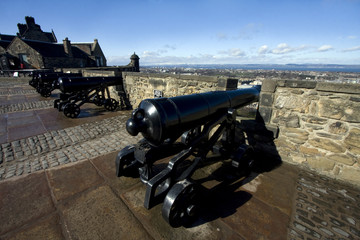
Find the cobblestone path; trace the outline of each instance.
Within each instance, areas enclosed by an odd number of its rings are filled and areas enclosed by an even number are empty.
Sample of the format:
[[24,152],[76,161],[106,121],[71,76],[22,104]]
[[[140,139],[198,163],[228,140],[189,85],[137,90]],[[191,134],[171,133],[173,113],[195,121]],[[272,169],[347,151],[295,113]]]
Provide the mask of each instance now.
[[289,230],[289,239],[360,239],[360,194],[359,190],[350,186],[344,185],[328,178],[315,175],[310,172],[300,171],[296,188],[296,193],[292,218]]
[[[22,96],[32,94],[38,94],[36,90],[28,85],[29,78],[21,78],[17,79],[12,77],[10,81],[8,78],[0,78],[0,97],[13,96],[19,95]],[[54,99],[47,99],[42,101],[26,102],[22,102],[14,104],[3,104],[3,102],[0,102],[0,114],[11,112],[23,111],[27,110],[40,109],[52,108],[53,106]]]
[[41,109],[52,108],[54,105],[54,100],[44,100],[46,101],[41,101],[31,102],[21,103],[6,105],[0,105],[0,114],[4,114],[4,113],[21,111],[37,109]]
[[92,158],[109,153],[113,151],[119,150],[128,145],[137,142],[142,137],[129,137],[129,135],[125,130],[125,124],[128,117],[126,113],[118,116],[94,122],[50,132],[14,141],[10,143],[5,143],[0,146],[0,180],[53,167],[64,164]]

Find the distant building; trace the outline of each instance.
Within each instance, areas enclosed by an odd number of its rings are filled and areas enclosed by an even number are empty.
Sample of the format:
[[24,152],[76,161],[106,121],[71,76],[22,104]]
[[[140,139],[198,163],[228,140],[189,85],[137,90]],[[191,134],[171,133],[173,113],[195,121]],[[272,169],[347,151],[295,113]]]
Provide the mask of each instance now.
[[0,34],[0,68],[4,70],[20,69],[24,68],[37,69],[66,68],[99,67],[104,67],[107,65],[105,56],[102,51],[97,39],[89,43],[71,43],[68,38],[65,38],[62,43],[57,43],[57,39],[54,32],[43,32],[38,24],[35,24],[35,21],[33,17],[25,17],[26,24],[18,24],[19,31],[16,36]]

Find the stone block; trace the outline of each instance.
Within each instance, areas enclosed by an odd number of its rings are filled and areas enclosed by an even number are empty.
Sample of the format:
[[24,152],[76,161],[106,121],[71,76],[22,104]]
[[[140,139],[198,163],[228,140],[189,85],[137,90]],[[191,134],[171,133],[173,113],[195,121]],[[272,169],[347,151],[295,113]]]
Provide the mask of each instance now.
[[297,114],[285,111],[276,111],[272,119],[272,122],[279,125],[291,128],[296,128],[300,127],[300,124],[299,117]]
[[306,131],[301,129],[295,128],[285,128],[282,130],[283,136],[285,136],[292,142],[297,144],[301,144],[305,143],[308,139],[309,133]]
[[319,153],[320,153],[318,149],[309,147],[306,147],[302,145],[302,146],[299,147],[299,152],[304,154],[305,155],[319,155]]
[[346,165],[351,166],[356,162],[354,158],[354,157],[348,155],[340,154],[332,154],[334,155],[330,155],[328,158],[336,162],[341,163]]
[[360,103],[341,99],[320,99],[318,103],[318,115],[321,117],[329,118],[333,119],[346,121],[351,122],[360,122]]
[[260,106],[266,106],[271,107],[273,103],[273,94],[265,93],[261,92],[260,95]]
[[314,89],[316,87],[317,83],[316,81],[312,81],[296,80],[286,80],[285,83],[285,87],[298,88]]
[[348,166],[344,166],[340,171],[337,177],[344,181],[349,182],[355,185],[359,186],[360,184],[360,169]]
[[267,92],[274,93],[276,89],[277,83],[277,81],[272,79],[265,79],[262,84],[261,91],[262,92]]
[[272,108],[270,107],[263,106],[259,106],[259,108],[257,116],[257,120],[265,123],[269,123],[272,115]]
[[309,98],[305,98],[301,96],[297,95],[278,95],[274,100],[274,107],[279,109],[283,109],[283,108],[303,113],[307,113],[309,112],[309,108],[311,101]]
[[237,88],[238,81],[237,79],[223,78],[218,78],[218,85],[217,90],[233,90]]
[[354,128],[350,130],[349,133],[345,139],[344,142],[345,143],[347,148],[353,153],[358,154],[360,154],[360,129],[358,128]]
[[310,157],[308,158],[307,159],[307,163],[309,166],[309,167],[317,170],[326,171],[328,172],[334,169],[335,163],[334,161],[329,159],[326,157]]
[[316,90],[319,91],[334,92],[341,93],[360,94],[360,85],[358,84],[354,84],[338,83],[320,82],[319,82],[316,87]]
[[288,150],[286,151],[297,151],[297,149],[296,145],[288,141],[287,140],[285,137],[279,137],[279,138],[274,140],[274,142],[277,148],[284,148]]
[[302,121],[313,124],[317,124],[321,125],[326,124],[328,120],[325,118],[320,118],[315,116],[309,115],[304,115],[301,117]]
[[342,145],[338,144],[331,140],[324,138],[314,138],[309,140],[308,139],[308,143],[313,146],[335,153],[343,153],[347,150]]

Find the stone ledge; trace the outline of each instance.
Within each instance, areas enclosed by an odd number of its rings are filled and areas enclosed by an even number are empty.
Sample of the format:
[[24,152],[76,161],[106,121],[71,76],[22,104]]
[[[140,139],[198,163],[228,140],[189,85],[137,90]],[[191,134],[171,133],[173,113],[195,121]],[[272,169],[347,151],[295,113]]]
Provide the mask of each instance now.
[[317,84],[317,82],[316,81],[312,81],[296,80],[286,80],[282,82],[281,82],[279,86],[294,88],[303,88],[312,89],[316,88]]
[[323,91],[332,92],[345,93],[356,94],[360,94],[360,85],[356,84],[350,84],[336,83],[322,82],[318,82],[316,88],[317,91]]

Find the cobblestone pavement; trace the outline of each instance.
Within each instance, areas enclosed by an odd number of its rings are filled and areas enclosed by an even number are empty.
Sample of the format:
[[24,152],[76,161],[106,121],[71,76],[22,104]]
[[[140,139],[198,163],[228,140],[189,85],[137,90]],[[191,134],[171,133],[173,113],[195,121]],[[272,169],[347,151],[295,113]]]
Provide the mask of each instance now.
[[353,187],[339,183],[325,177],[321,177],[310,172],[302,171],[299,174],[296,187],[296,193],[291,223],[289,229],[289,239],[360,239],[360,192],[358,188]]
[[10,143],[5,143],[0,146],[0,163],[2,162],[0,169],[0,180],[45,169],[72,162],[76,162],[81,160],[94,158],[100,155],[104,155],[113,151],[119,150],[128,145],[140,140],[140,136],[131,139],[125,130],[125,123],[128,118],[128,114],[124,114],[112,118],[55,131],[48,132],[40,135],[14,141]]

